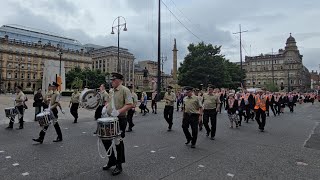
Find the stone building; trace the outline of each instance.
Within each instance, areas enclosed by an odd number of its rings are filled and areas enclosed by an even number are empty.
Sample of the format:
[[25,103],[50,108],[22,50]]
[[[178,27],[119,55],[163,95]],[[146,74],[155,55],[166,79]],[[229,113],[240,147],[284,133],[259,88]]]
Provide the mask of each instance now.
[[287,38],[285,49],[279,49],[278,53],[274,54],[263,54],[256,56],[246,56],[244,66],[243,66],[246,71],[246,77],[245,82],[247,88],[251,88],[264,87],[268,84],[274,83],[279,89],[286,90],[304,91],[310,89],[310,74],[307,68],[303,64],[302,59],[303,57],[300,53],[296,44],[295,38],[290,35],[288,39]]
[[320,84],[320,73],[319,73],[316,71],[311,70],[313,71],[309,74],[311,74],[311,89],[318,89],[318,88]]
[[20,85],[24,88],[28,88],[32,90],[41,87],[43,76],[44,65],[47,60],[60,62],[59,50],[63,53],[61,56],[61,60],[66,72],[75,66],[91,68],[92,62],[90,55],[84,51],[81,44],[77,41],[73,39],[64,37],[51,33],[15,25],[5,25],[0,28],[0,67],[1,71],[0,76],[0,86],[3,91],[13,91],[15,86]]
[[99,69],[103,72],[109,73],[116,72],[119,70],[119,73],[123,74],[124,78],[124,85],[126,85],[133,84],[134,80],[134,60],[135,58],[133,54],[128,51],[128,49],[123,48],[119,48],[119,59],[120,61],[118,63],[118,48],[114,46],[108,46],[110,47],[106,47],[95,49],[94,49],[90,52],[92,59],[93,63],[91,68],[95,70]]

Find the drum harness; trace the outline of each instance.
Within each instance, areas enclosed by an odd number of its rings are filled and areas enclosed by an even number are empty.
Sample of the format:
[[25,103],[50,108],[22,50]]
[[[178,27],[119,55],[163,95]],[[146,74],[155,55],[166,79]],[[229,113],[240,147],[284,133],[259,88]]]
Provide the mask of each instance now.
[[[100,149],[101,143],[99,139],[98,140],[97,142],[98,150],[100,157],[104,159],[104,158],[109,157],[111,156],[112,152],[112,150],[116,148],[115,146],[116,144],[115,142],[116,140],[120,142],[122,140],[121,138],[113,137],[112,139],[112,143],[109,148],[106,152],[105,156],[102,155]],[[114,98],[114,93],[112,96],[112,109],[115,110],[117,109],[115,109]],[[114,151],[115,153],[117,152],[115,151]]]

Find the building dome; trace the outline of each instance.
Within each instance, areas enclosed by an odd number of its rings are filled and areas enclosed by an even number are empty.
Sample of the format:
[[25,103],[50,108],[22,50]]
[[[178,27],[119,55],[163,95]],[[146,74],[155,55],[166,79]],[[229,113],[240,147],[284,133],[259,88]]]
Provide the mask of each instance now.
[[286,44],[292,43],[296,43],[294,36],[293,38],[290,32],[290,35],[287,39]]

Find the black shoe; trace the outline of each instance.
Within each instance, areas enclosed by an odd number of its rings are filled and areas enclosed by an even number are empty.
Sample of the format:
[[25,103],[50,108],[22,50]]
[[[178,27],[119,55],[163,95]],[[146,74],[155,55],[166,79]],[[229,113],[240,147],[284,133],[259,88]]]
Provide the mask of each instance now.
[[157,112],[156,112],[153,114],[157,114]]
[[32,139],[33,141],[38,142],[41,144],[43,143],[43,140],[42,140],[38,138],[39,139]]
[[210,133],[210,131],[206,133],[207,138],[208,137]]
[[108,165],[103,166],[103,170],[108,170],[115,165],[110,165],[106,164]]
[[193,144],[192,143],[191,148],[195,148],[195,145]]
[[215,137],[212,137],[209,139],[214,140],[215,140]]
[[52,141],[54,142],[58,142],[62,141],[62,138],[58,138],[55,140]]
[[19,130],[23,129],[23,126],[18,126],[20,127],[15,129]]
[[191,139],[188,139],[186,143],[184,144],[188,145],[191,141]]
[[122,172],[122,168],[117,166],[116,167],[112,172],[113,177],[114,176],[118,175]]
[[264,129],[260,129],[260,132],[264,132]]
[[5,128],[7,129],[13,129],[13,126],[9,126],[7,127]]
[[73,123],[77,123],[77,119],[75,119]]

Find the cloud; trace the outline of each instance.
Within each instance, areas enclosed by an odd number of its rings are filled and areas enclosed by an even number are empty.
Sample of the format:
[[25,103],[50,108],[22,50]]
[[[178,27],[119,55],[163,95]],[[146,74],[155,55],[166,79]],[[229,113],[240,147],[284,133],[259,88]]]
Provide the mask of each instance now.
[[[222,53],[232,61],[239,61],[239,37],[231,33],[238,31],[240,23],[244,30],[250,30],[243,37],[243,45],[246,49],[245,55],[251,54],[250,45],[252,45],[252,55],[262,53],[270,52],[272,48],[276,49],[284,47],[284,43],[290,32],[292,32],[297,41],[298,45],[306,48],[301,48],[301,52],[304,56],[304,61],[307,67],[314,67],[317,62],[313,60],[319,55],[317,51],[320,46],[315,42],[315,38],[319,39],[320,33],[316,31],[320,26],[309,19],[320,19],[320,14],[318,10],[320,2],[315,0],[305,1],[293,0],[289,2],[272,0],[268,1],[245,0],[241,1],[227,0],[162,0],[168,7],[185,26],[203,41],[216,45],[222,45]],[[0,24],[18,24],[39,29],[46,30],[79,40],[83,44],[90,43],[107,46],[117,46],[117,36],[110,34],[113,20],[120,15],[126,17],[128,32],[121,32],[120,39],[120,46],[127,48],[134,54],[137,60],[149,59],[157,61],[157,0],[123,0],[119,1],[103,0],[93,0],[89,1],[83,0],[74,1],[70,0],[11,0],[2,0],[2,7]],[[181,63],[187,52],[187,46],[191,43],[196,43],[200,41],[181,25],[162,3],[161,46],[162,51],[168,58],[165,67],[166,72],[170,72],[172,65],[172,57],[173,39],[177,38],[178,54],[178,59]]]

